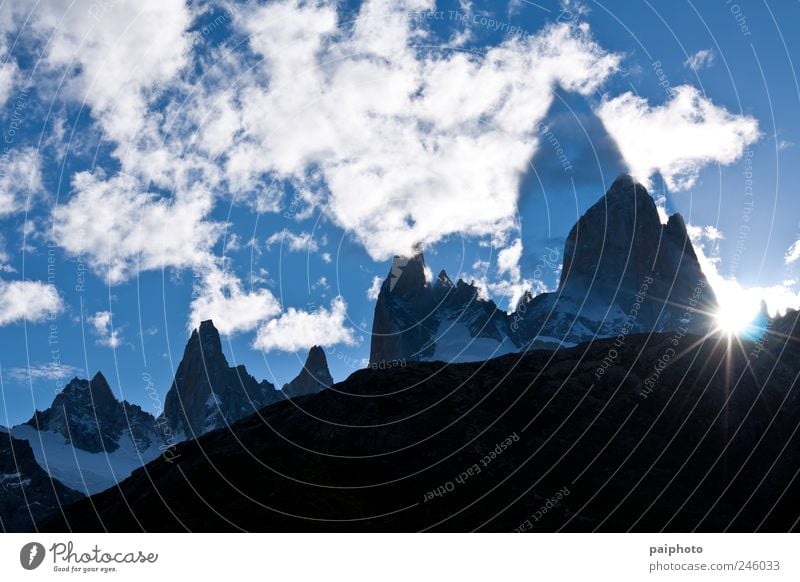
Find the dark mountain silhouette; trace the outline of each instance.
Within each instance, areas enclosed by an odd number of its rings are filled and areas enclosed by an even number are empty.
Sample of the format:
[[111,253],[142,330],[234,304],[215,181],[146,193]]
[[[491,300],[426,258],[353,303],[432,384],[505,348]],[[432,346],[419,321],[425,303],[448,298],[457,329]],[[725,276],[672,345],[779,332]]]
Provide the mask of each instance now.
[[333,380],[329,371],[325,354],[323,349],[318,346],[313,346],[310,350],[305,364],[297,377],[283,386],[282,391],[287,398],[292,398],[316,393],[329,387],[333,384]]
[[7,432],[0,430],[0,532],[16,532],[37,531],[42,522],[59,512],[62,507],[83,498],[82,494],[66,487],[58,481],[50,477],[37,463],[30,445],[27,441],[15,439]]
[[[798,528],[800,483],[795,476],[800,463],[798,378],[800,350],[797,340],[771,334],[757,343],[670,333],[628,335],[620,346],[615,339],[599,340],[573,348],[505,355],[487,362],[449,365],[439,362],[418,362],[388,370],[361,370],[329,390],[301,398],[302,415],[290,401],[273,405],[225,429],[179,445],[175,465],[158,459],[115,488],[73,505],[47,525],[49,530],[175,531],[191,530],[314,531],[518,530],[545,531],[784,531]],[[794,329],[797,313],[775,323]]]

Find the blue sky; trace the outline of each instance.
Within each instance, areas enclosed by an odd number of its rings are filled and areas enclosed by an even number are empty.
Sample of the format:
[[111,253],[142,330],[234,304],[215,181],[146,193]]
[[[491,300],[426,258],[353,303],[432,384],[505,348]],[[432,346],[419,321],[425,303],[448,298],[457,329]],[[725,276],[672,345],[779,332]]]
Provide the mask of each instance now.
[[0,424],[19,423],[46,406],[67,379],[103,371],[120,396],[149,408],[148,379],[165,395],[193,323],[211,316],[224,332],[227,358],[279,386],[295,376],[313,342],[325,345],[334,378],[343,379],[368,356],[375,280],[385,278],[391,256],[422,240],[430,269],[474,280],[505,309],[526,289],[539,292],[554,288],[559,272],[542,258],[560,250],[569,228],[621,171],[633,171],[667,212],[685,216],[707,272],[728,310],[748,316],[764,297],[773,312],[797,304],[800,237],[797,152],[799,91],[793,61],[798,55],[797,39],[783,28],[800,17],[797,3],[582,2],[367,2],[192,3],[78,1],[68,7],[54,1],[4,3],[0,9],[0,129],[3,135],[0,183],[0,336],[4,410]]

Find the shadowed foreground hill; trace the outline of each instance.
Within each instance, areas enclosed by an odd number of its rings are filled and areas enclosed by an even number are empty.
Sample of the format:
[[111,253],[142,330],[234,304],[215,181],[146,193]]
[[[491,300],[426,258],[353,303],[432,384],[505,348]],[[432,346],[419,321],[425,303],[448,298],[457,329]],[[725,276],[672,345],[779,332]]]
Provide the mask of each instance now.
[[65,518],[50,522],[48,530],[113,531],[251,530],[386,531],[408,530],[653,531],[784,531],[797,528],[800,515],[800,436],[796,435],[800,414],[796,383],[800,351],[792,340],[729,346],[724,339],[663,334],[628,337],[621,347],[609,339],[554,352],[540,351],[473,364],[418,363],[390,370],[364,370],[318,394],[274,405],[233,425],[179,446],[174,464],[160,458],[135,473],[120,486],[68,507]]
[[4,430],[0,430],[0,517],[0,532],[37,531],[49,517],[59,512],[63,507],[85,496],[65,486],[60,482],[50,477],[36,462],[33,450],[27,441],[14,438]]

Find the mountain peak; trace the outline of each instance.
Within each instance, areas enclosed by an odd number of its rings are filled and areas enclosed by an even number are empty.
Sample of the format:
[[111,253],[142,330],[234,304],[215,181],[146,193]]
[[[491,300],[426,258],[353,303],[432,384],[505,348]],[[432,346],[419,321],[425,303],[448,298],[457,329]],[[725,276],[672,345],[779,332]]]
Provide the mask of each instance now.
[[445,270],[441,270],[438,275],[437,280],[435,284],[436,287],[442,289],[449,289],[455,287],[452,281],[447,274]]
[[648,194],[647,190],[643,184],[630,174],[622,173],[614,181],[605,195],[610,196],[616,194],[629,192],[632,193],[641,193]]
[[314,394],[329,387],[334,383],[328,368],[327,361],[324,350],[318,346],[313,346],[310,350],[304,366],[296,378],[289,383],[285,384],[282,391],[287,398],[292,398],[310,394]]
[[212,320],[205,320],[201,322],[198,331],[199,342],[204,354],[221,354],[224,359],[224,356],[222,349],[221,340],[219,332],[214,325]]
[[[570,286],[575,287],[573,295],[579,297],[592,285],[601,294],[614,294],[618,286],[638,288],[641,275],[649,269],[648,261],[652,262],[652,253],[657,249],[662,227],[655,203],[645,188],[630,175],[624,174],[617,178],[606,193],[584,213],[571,230],[565,242],[563,267],[561,275],[560,287]],[[625,264],[631,277],[624,281],[620,279],[621,269]]]
[[223,351],[219,332],[210,320],[204,320],[192,333],[186,345],[183,357],[176,371],[172,386],[165,397],[164,416],[174,435],[192,438],[214,429],[226,426],[264,406],[276,401],[281,395],[267,382],[258,383],[246,370],[244,366],[230,367]]
[[112,402],[116,403],[116,399],[111,388],[104,375],[99,370],[89,382],[94,400],[96,402],[101,399],[105,402]]
[[688,238],[688,234],[685,220],[680,213],[674,213],[668,217],[668,221],[666,225],[666,231],[681,240]]
[[417,246],[413,256],[407,257],[398,255],[394,256],[390,272],[387,278],[389,292],[404,297],[412,297],[416,295],[423,289],[427,287],[427,282],[425,274],[425,262],[423,253],[421,247]]
[[657,206],[645,187],[629,174],[622,174],[610,187],[576,222],[565,241],[558,291],[553,293],[524,294],[512,315],[501,312],[491,300],[482,300],[478,286],[459,279],[453,287],[443,270],[432,287],[424,283],[424,261],[421,254],[412,259],[396,260],[376,302],[370,356],[370,364],[402,360],[478,360],[530,345],[555,348],[562,343],[573,344],[597,337],[614,337],[624,326],[632,305],[639,305],[634,329],[643,332],[683,329],[688,325],[692,333],[705,333],[710,325],[705,313],[714,311],[716,299],[701,269],[681,216],[673,214],[667,225],[662,225]]
[[321,365],[327,367],[327,362],[325,354],[323,349],[319,345],[315,345],[310,348],[306,363],[307,367],[308,366],[316,367]]
[[110,393],[111,389],[107,380],[102,372],[98,371],[90,381],[90,385],[96,390],[103,391],[107,389]]
[[[682,216],[674,213],[665,226],[661,222],[655,202],[644,187],[629,175],[621,175],[612,185],[608,192],[583,215],[572,229],[565,243],[564,259],[559,290],[560,296],[569,297],[579,305],[590,296],[595,313],[604,313],[610,306],[624,314],[628,312],[631,298],[649,280],[646,299],[639,310],[636,323],[642,331],[675,329],[686,315],[690,299],[701,306],[698,312],[712,312],[717,301],[700,267]],[[692,333],[704,333],[710,324],[704,315],[698,314],[692,317]],[[693,298],[698,288],[702,290],[702,298]]]
[[75,377],[68,383],[54,399],[52,407],[60,409],[66,402],[98,408],[115,405],[117,401],[107,381],[102,374],[99,372],[89,381]]
[[77,448],[92,453],[104,452],[108,453],[113,452],[119,447],[119,442],[125,431],[136,433],[137,442],[147,448],[153,439],[146,435],[146,426],[154,422],[154,418],[137,407],[117,399],[103,374],[99,372],[90,380],[73,378],[55,398],[50,407],[42,411],[36,411],[32,418],[25,424],[38,430],[57,433],[63,436],[65,440]]

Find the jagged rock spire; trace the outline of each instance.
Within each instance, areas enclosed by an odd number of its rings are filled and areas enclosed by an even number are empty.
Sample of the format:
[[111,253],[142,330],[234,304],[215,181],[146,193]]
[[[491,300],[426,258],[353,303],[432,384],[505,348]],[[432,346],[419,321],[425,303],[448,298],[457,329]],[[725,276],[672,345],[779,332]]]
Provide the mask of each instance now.
[[214,429],[225,427],[267,405],[280,400],[280,395],[268,381],[257,382],[247,371],[244,366],[230,367],[222,349],[220,334],[210,319],[202,322],[192,333],[188,341],[172,385],[165,399],[164,416],[174,435],[186,438],[194,438]]
[[326,356],[324,350],[318,346],[313,346],[309,351],[305,364],[297,377],[290,382],[284,385],[282,391],[287,398],[292,398],[310,394],[314,394],[329,387],[333,384],[333,380],[329,371]]

